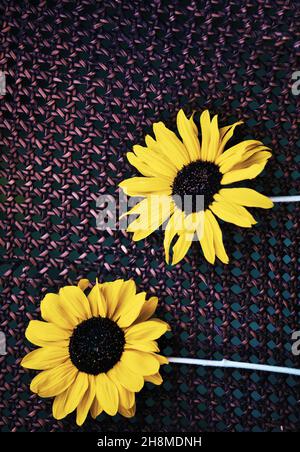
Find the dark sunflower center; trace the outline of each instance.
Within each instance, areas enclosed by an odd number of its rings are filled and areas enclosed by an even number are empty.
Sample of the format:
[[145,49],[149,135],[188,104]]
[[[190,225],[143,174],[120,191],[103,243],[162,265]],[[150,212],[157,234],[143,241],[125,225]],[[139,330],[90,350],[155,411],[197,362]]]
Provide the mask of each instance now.
[[[185,166],[179,171],[174,180],[172,188],[172,195],[178,207],[188,213],[200,211],[207,208],[213,200],[213,195],[219,191],[222,175],[219,170],[218,166],[211,162],[207,162],[198,160]],[[204,199],[199,196],[203,195]]]
[[77,325],[70,339],[69,348],[70,358],[73,364],[81,371],[89,374],[96,375],[103,372],[106,372],[114,366],[120,359],[124,349],[125,340],[123,331],[117,324],[108,318],[97,317],[93,317]]

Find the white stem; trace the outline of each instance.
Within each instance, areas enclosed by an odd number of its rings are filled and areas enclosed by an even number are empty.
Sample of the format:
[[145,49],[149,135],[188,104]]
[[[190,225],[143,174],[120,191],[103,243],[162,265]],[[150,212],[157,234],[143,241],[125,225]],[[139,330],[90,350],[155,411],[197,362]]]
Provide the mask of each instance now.
[[220,361],[208,360],[191,358],[171,357],[170,356],[169,361],[173,363],[186,364],[207,366],[218,367],[224,367],[245,369],[249,369],[254,370],[271,372],[288,374],[300,376],[300,369],[269,365],[252,363],[240,362],[232,361],[224,359]]
[[270,197],[271,200],[276,203],[283,202],[300,202],[300,195],[296,195],[292,196],[280,196]]

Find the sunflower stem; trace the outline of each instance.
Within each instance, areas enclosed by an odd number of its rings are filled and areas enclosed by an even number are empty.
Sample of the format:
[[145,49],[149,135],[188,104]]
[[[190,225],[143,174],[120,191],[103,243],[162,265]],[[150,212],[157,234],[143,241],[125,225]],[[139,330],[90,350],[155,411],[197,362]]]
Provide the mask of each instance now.
[[186,364],[207,366],[218,367],[236,368],[263,371],[296,375],[300,376],[300,369],[290,368],[286,367],[261,364],[242,362],[231,361],[225,359],[218,361],[201,359],[189,358],[173,357],[168,358],[171,363]]
[[289,196],[280,196],[270,197],[271,200],[276,203],[283,202],[300,202],[300,195],[293,195]]

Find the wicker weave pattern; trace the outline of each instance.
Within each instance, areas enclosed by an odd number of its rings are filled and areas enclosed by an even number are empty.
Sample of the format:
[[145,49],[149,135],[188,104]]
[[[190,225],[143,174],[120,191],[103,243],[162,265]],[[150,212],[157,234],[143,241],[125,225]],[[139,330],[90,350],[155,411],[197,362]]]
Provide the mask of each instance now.
[[[271,364],[299,366],[299,361],[290,352],[291,333],[299,328],[299,301],[299,267],[297,249],[299,242],[299,205],[278,205],[271,211],[254,211],[259,223],[251,231],[224,224],[225,245],[232,260],[228,266],[206,264],[196,243],[182,264],[173,268],[164,264],[161,232],[140,243],[132,243],[130,235],[122,231],[99,232],[95,227],[96,200],[100,193],[116,194],[117,183],[134,172],[123,157],[133,144],[141,143],[155,121],[163,120],[173,128],[177,110],[182,106],[189,112],[209,107],[225,123],[242,118],[245,122],[238,133],[238,139],[253,136],[271,147],[275,155],[262,176],[246,185],[269,195],[299,194],[299,129],[297,115],[300,97],[291,95],[292,73],[297,69],[296,58],[300,50],[300,24],[296,3],[291,1],[151,1],[39,1],[24,2],[3,0],[0,6],[0,68],[7,73],[7,95],[0,98],[1,157],[0,162],[0,285],[1,295],[0,328],[8,336],[7,355],[0,358],[0,428],[4,431],[78,430],[72,415],[60,423],[51,418],[51,401],[40,399],[29,392],[30,375],[19,367],[20,359],[30,347],[24,340],[24,331],[30,319],[39,317],[39,302],[43,294],[83,277],[109,279],[134,277],[140,289],[159,296],[161,302],[157,313],[171,323],[173,331],[161,344],[164,354],[216,359],[257,360]],[[130,421],[102,416],[96,421],[89,420],[81,429],[103,431],[134,430],[150,431],[295,430],[299,427],[297,400],[299,392],[296,378],[216,369],[199,369],[172,365],[164,369],[164,383],[161,389],[148,385],[139,396],[137,417]]]

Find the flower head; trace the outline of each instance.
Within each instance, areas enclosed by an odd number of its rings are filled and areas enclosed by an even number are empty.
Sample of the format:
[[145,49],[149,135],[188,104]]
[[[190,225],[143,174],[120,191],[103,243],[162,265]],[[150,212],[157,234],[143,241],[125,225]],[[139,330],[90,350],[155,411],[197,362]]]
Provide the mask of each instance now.
[[[250,227],[257,222],[245,207],[271,208],[273,204],[270,199],[254,190],[247,188],[239,188],[225,187],[235,182],[256,177],[264,168],[271,155],[268,148],[261,142],[256,140],[246,140],[230,147],[226,146],[234,132],[235,127],[242,122],[219,128],[217,115],[211,119],[207,109],[200,116],[201,144],[198,135],[198,129],[192,116],[189,120],[181,109],[177,116],[177,126],[181,139],[161,122],[155,123],[153,127],[155,139],[146,135],[146,147],[137,145],[126,155],[129,161],[144,177],[135,177],[122,181],[120,186],[128,196],[142,196],[144,199],[132,208],[127,214],[139,214],[138,218],[129,224],[127,230],[134,233],[133,240],[140,240],[146,237],[168,220],[165,230],[164,246],[167,264],[170,260],[170,249],[176,235],[178,237],[173,247],[173,264],[178,263],[186,254],[196,234],[201,245],[205,257],[210,263],[214,263],[216,256],[224,263],[228,263],[228,258],[223,243],[222,233],[216,217],[224,221],[243,227]],[[184,202],[187,197],[188,203]]]
[[55,397],[53,404],[53,416],[57,419],[62,419],[77,408],[77,425],[83,425],[89,411],[94,419],[103,411],[112,416],[118,412],[127,418],[135,415],[135,393],[140,391],[146,380],[158,385],[163,382],[159,372],[160,365],[168,363],[167,359],[160,355],[156,340],[169,329],[168,324],[158,319],[151,318],[157,306],[157,297],[152,297],[146,301],[145,292],[136,294],[135,282],[119,280],[101,284],[96,283],[87,296],[83,293],[89,284],[89,280],[81,280],[77,286],[67,286],[60,289],[59,294],[47,294],[41,303],[41,315],[45,321],[31,320],[27,328],[26,336],[29,341],[40,347],[24,357],[21,363],[23,367],[42,371],[31,382],[30,389],[42,397]]

